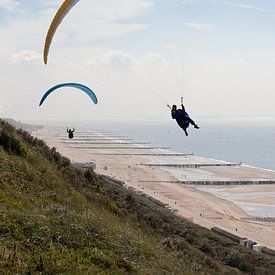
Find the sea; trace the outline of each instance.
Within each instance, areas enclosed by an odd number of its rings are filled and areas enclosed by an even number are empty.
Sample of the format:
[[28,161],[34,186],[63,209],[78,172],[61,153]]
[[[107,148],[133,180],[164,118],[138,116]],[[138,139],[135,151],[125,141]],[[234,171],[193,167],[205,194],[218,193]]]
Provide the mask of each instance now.
[[[170,151],[180,153],[190,153],[204,157],[236,163],[241,163],[250,166],[275,171],[275,119],[199,119],[197,122],[200,127],[198,130],[191,127],[188,128],[189,135],[185,136],[184,132],[178,127],[175,121],[171,120],[154,120],[150,119],[141,121],[134,120],[119,120],[112,119],[108,120],[89,120],[78,122],[55,121],[52,125],[67,127],[73,125],[78,128],[95,130],[128,136],[138,142],[150,142],[152,146],[170,147]],[[212,193],[224,199],[230,200],[238,205],[251,215],[265,217],[275,217],[275,204],[269,205],[254,203],[246,204],[239,201],[242,197],[252,195],[247,193],[234,194],[226,193],[221,187],[204,187],[204,190]]]
[[256,121],[246,120],[201,119],[199,122],[200,129],[198,130],[191,127],[188,128],[189,135],[185,136],[184,132],[178,127],[175,121],[171,120],[167,121],[151,120],[138,121],[114,120],[97,120],[78,122],[79,126],[91,129],[106,131],[128,136],[137,141],[151,142],[153,146],[169,146],[173,152],[186,153],[194,153],[195,155],[237,163],[241,163],[266,169],[275,170],[275,120],[260,120]]

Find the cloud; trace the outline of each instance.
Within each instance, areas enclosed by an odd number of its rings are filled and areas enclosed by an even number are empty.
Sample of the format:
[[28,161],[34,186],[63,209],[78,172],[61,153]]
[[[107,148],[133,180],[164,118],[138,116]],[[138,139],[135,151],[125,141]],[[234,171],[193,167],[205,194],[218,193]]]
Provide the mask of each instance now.
[[133,65],[137,63],[137,59],[130,54],[126,52],[118,51],[112,51],[103,54],[91,61],[90,60],[90,64],[97,66],[101,66],[113,69],[117,69],[122,70],[120,69],[126,70],[130,69]]
[[58,4],[56,0],[46,0],[48,1],[42,0],[38,0],[39,4],[42,6],[46,7],[50,7],[59,8],[57,7],[61,6],[62,2],[58,1],[60,2]]
[[18,1],[14,0],[0,0],[0,10],[2,10],[6,12],[10,12],[9,13],[16,11],[20,4]]
[[236,7],[247,9],[255,10],[259,11],[266,12],[274,13],[275,11],[275,10],[265,8],[258,6],[251,5],[239,3],[226,1],[223,1],[222,4],[231,6]]
[[194,2],[194,0],[177,0],[182,4],[190,4]]
[[153,52],[150,53],[144,56],[144,58],[143,58],[145,62],[153,64],[163,64],[163,65],[167,63],[165,59],[162,54]]
[[[145,24],[136,23],[137,18],[149,10],[152,5],[152,0],[131,0],[133,1],[120,0],[116,1],[92,1],[81,1],[68,15],[57,31],[53,43],[59,49],[64,50],[64,46],[70,44],[72,48],[76,42],[79,47],[101,39],[111,38],[120,36],[147,28]],[[57,1],[41,1],[30,6],[24,6],[24,10],[12,20],[8,20],[0,29],[0,39],[5,39],[5,43],[9,43],[13,50],[27,49],[34,50],[42,48],[46,33],[52,19],[60,3],[56,4]],[[20,2],[8,0],[0,0],[0,8],[12,11]]]
[[41,54],[38,53],[33,51],[25,50],[20,50],[19,52],[12,54],[11,58],[12,62],[16,63],[27,62],[31,62],[37,60],[41,60]]
[[80,3],[81,4],[76,5],[66,19],[67,24],[62,24],[62,33],[58,30],[59,38],[62,35],[62,41],[72,41],[77,40],[79,45],[82,43],[87,43],[101,39],[120,36],[147,28],[146,24],[135,23],[135,19],[144,14],[152,5],[152,1],[146,0],[137,1],[137,0],[130,1],[122,0],[115,1],[93,1],[93,4],[89,1]]
[[168,64],[168,62],[165,58],[161,53],[151,52],[141,55],[135,55],[128,52],[121,51],[115,50],[110,50],[99,54],[90,59],[90,60],[83,63],[83,68],[88,65],[88,69],[92,69],[98,72],[105,71],[111,72],[113,74],[119,74],[127,72],[129,73],[133,73],[137,71],[143,73],[148,70],[148,71],[152,70],[159,69]]
[[204,31],[208,32],[213,30],[215,27],[214,25],[210,24],[203,23],[191,22],[183,22],[183,24],[184,26],[189,27],[195,29],[199,31]]

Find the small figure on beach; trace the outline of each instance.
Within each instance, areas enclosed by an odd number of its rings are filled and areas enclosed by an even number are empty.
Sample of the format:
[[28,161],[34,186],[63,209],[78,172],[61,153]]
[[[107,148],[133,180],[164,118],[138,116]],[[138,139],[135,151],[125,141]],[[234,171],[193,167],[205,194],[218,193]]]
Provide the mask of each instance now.
[[72,130],[67,127],[67,131],[69,139],[73,139],[74,138],[74,134],[75,128],[72,129],[74,130]]
[[167,107],[170,108],[171,112],[172,119],[176,119],[177,122],[180,128],[181,127],[184,131],[186,136],[188,136],[187,129],[189,126],[189,124],[193,125],[195,129],[199,129],[199,126],[191,119],[186,111],[184,106],[183,103],[183,99],[181,96],[181,109],[177,109],[177,106],[175,105],[172,106],[172,109],[168,104]]

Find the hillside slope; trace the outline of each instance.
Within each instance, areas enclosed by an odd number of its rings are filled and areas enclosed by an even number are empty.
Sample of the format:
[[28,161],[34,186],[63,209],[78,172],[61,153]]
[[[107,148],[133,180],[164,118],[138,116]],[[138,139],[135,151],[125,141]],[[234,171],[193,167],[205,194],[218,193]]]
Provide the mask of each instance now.
[[256,274],[275,274],[275,259],[248,250],[205,229],[178,218],[149,200],[129,191],[109,179],[97,175],[92,171],[82,171],[72,167],[69,160],[61,156],[54,148],[50,148],[42,141],[32,137],[26,132],[18,131],[2,120],[0,126],[0,273],[24,273],[29,272],[58,273],[123,274],[237,274],[243,271]]

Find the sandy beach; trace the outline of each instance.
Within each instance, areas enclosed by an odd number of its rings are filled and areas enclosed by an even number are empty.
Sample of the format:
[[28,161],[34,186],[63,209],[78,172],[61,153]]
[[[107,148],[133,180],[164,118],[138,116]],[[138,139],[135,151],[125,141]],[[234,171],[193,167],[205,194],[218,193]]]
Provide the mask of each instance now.
[[[218,226],[239,235],[244,236],[264,245],[275,249],[275,222],[255,220],[237,204],[224,198],[205,191],[207,187],[200,188],[180,183],[179,179],[183,181],[201,181],[205,180],[216,181],[275,180],[275,172],[240,165],[232,166],[213,166],[205,167],[176,169],[153,165],[166,163],[186,165],[187,164],[221,164],[225,162],[191,155],[169,155],[165,150],[151,149],[142,149],[144,145],[134,145],[129,142],[124,144],[102,144],[104,139],[108,140],[107,133],[91,137],[88,132],[70,142],[58,128],[47,127],[37,131],[35,135],[45,141],[49,146],[56,147],[59,152],[74,162],[93,162],[97,165],[95,171],[99,174],[107,175],[125,182],[126,186],[135,188],[137,191],[141,191],[167,204],[172,208],[177,210],[177,214],[183,217],[191,219],[196,223],[207,228]],[[260,185],[223,186],[218,190],[233,196],[244,194],[238,201],[242,203],[262,204],[271,205],[275,202],[275,184]],[[101,140],[96,146],[95,142],[97,138]],[[245,196],[247,192],[251,196]]]

